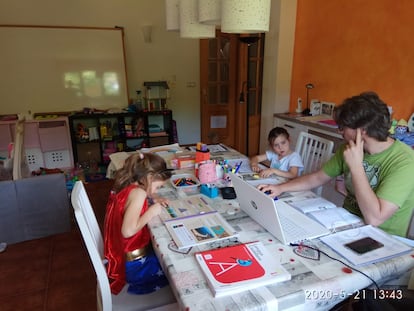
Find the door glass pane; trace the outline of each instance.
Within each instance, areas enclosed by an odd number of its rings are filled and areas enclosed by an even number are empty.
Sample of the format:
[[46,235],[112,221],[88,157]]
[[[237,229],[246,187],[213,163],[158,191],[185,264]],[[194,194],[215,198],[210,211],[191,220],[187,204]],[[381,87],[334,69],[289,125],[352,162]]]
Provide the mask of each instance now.
[[249,79],[249,87],[255,88],[257,86],[256,79],[256,73],[257,65],[256,61],[249,61],[249,67],[248,71]]
[[209,62],[208,67],[208,81],[211,82],[216,82],[218,80],[217,65],[215,62]]
[[222,85],[220,88],[220,103],[223,104],[228,104],[228,95],[229,97],[228,90],[228,85],[226,84],[227,85]]
[[249,52],[249,57],[257,57],[258,53],[257,54],[258,46],[258,42],[257,42],[250,44],[248,48]]
[[257,114],[261,115],[261,110],[262,112],[261,108],[262,108],[261,102],[262,104],[262,94],[261,90],[259,90],[257,96],[258,94],[257,99]]
[[220,80],[221,82],[225,82],[229,80],[229,66],[228,62],[224,63],[220,63]]
[[210,85],[208,88],[208,104],[216,104],[217,102],[217,89],[216,85]]
[[248,98],[248,103],[247,101],[248,109],[248,115],[250,116],[254,116],[256,113],[256,91],[252,90],[254,91],[249,91]]
[[227,59],[229,58],[230,42],[228,38],[220,38],[220,50],[218,54],[219,54],[219,58],[223,59]]
[[217,40],[215,39],[209,39],[208,50],[209,48],[209,59],[216,59],[217,57]]

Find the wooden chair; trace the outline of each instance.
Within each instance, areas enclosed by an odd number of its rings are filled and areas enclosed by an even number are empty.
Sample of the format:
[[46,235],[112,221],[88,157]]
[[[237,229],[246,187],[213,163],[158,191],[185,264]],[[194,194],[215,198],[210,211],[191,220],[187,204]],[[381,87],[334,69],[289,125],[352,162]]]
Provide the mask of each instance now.
[[[299,153],[303,161],[304,167],[302,174],[303,175],[319,170],[323,163],[325,163],[332,155],[334,145],[333,141],[302,131],[299,135],[296,145],[296,149],[295,151]],[[322,192],[323,187],[321,186],[316,189],[312,190],[320,196]]]
[[74,186],[71,196],[72,204],[77,222],[94,268],[97,278],[97,301],[98,309],[103,311],[120,310],[140,311],[141,310],[174,311],[179,309],[174,296],[169,286],[165,287],[158,291],[144,295],[134,295],[127,292],[128,285],[124,286],[123,290],[117,295],[111,294],[109,281],[107,276],[105,264],[103,238],[97,221],[85,189],[81,181],[77,181]]

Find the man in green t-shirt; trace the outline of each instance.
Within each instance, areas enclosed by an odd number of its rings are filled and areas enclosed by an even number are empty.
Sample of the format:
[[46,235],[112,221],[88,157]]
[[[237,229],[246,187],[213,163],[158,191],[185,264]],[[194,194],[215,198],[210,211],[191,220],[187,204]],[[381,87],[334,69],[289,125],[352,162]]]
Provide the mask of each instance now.
[[389,233],[405,237],[414,208],[414,152],[410,147],[399,141],[389,137],[390,117],[387,105],[374,92],[366,92],[359,95],[348,98],[336,109],[334,117],[345,143],[339,147],[334,156],[318,171],[278,185],[260,185],[259,190],[264,191],[270,191],[272,198],[286,191],[301,191],[315,188],[328,182],[337,176],[344,175],[347,193],[343,206],[351,212],[363,218],[366,224],[377,226]]

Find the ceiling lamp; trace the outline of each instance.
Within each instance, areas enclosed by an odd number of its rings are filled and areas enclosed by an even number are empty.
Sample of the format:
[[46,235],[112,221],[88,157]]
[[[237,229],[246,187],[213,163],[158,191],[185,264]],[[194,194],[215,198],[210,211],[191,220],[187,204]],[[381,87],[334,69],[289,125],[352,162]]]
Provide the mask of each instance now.
[[269,26],[271,2],[270,0],[222,0],[222,5],[221,32],[228,33],[254,33],[269,32]]
[[214,25],[220,25],[221,17],[221,0],[198,0],[198,21],[203,24]]
[[197,0],[180,0],[179,8],[180,30],[180,36],[183,38],[215,38],[215,25],[206,25],[199,23],[198,18],[198,5]]
[[167,31],[179,31],[180,27],[179,26],[179,0],[165,0],[166,16],[166,27]]

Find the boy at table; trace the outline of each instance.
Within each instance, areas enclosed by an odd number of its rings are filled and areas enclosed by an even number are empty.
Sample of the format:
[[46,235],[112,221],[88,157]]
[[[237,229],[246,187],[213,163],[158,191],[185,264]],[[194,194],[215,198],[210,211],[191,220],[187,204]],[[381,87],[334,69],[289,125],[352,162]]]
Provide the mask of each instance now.
[[[269,150],[266,151],[266,153],[254,156],[250,160],[250,164],[253,171],[259,173],[260,177],[266,178],[274,174],[283,177],[292,179],[300,176],[304,166],[300,154],[290,148],[290,141],[289,134],[285,128],[281,127],[275,127],[269,132],[268,137]],[[270,167],[265,169],[259,168],[259,163],[266,160],[270,160]]]
[[327,183],[333,178],[344,174],[345,183],[347,194],[344,200],[343,207],[364,219],[365,223],[379,227],[388,233],[405,237],[414,207],[414,152],[405,144],[389,137],[390,117],[387,105],[373,92],[367,92],[348,98],[336,109],[334,118],[343,137],[345,143],[339,147],[334,156],[317,171],[308,175],[302,176],[282,184],[276,185],[258,185],[260,191],[270,191],[273,198],[287,191],[298,191],[309,190]]

